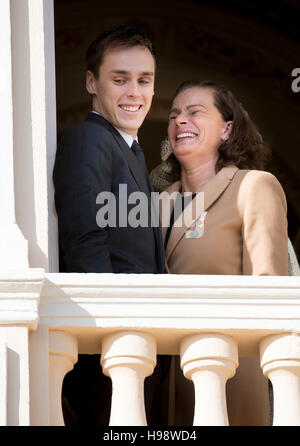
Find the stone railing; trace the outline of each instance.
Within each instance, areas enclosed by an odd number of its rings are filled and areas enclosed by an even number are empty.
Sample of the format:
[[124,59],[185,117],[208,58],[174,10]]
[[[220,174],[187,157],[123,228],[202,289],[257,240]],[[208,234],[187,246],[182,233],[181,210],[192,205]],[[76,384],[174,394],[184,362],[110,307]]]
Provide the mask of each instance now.
[[227,405],[225,388],[227,380],[235,374],[241,357],[259,356],[263,374],[273,383],[274,411],[273,425],[300,425],[300,279],[296,277],[200,276],[176,275],[53,274],[46,274],[40,268],[22,271],[2,270],[0,278],[0,425],[64,425],[61,404],[61,392],[64,376],[76,363],[78,353],[101,354],[101,363],[104,373],[111,377],[113,385],[110,425],[146,425],[143,391],[144,378],[153,372],[157,354],[179,355],[184,376],[193,381],[195,393],[194,425],[228,425]]

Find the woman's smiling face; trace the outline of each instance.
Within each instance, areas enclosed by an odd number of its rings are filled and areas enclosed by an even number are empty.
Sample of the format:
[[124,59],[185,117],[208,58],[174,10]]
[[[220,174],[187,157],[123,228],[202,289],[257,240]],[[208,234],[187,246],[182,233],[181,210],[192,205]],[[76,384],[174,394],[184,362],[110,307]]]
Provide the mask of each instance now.
[[230,122],[224,122],[220,113],[214,103],[214,94],[213,90],[208,88],[193,87],[180,92],[174,100],[169,115],[168,136],[174,154],[180,161],[189,158],[199,159],[200,162],[205,162],[218,157],[218,149],[223,140],[227,138],[230,131]]

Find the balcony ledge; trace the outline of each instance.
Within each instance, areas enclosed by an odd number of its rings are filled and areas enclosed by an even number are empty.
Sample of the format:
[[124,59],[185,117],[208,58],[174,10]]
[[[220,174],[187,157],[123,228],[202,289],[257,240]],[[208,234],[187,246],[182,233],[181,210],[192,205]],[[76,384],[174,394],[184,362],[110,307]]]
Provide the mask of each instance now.
[[258,344],[263,337],[275,334],[300,331],[300,278],[281,276],[227,276],[112,274],[46,274],[39,306],[40,324],[45,324],[54,329],[63,329],[78,338],[79,352],[99,353],[101,338],[111,332],[125,329],[136,330],[151,333],[157,340],[158,354],[178,354],[180,341],[185,336],[201,332],[224,333],[238,340],[240,355],[251,355],[257,352]]

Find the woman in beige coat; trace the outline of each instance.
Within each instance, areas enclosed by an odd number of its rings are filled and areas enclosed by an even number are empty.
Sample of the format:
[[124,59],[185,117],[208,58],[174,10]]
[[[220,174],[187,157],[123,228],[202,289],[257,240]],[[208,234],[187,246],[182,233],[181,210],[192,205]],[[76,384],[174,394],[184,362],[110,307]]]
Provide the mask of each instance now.
[[[182,84],[177,91],[169,116],[168,137],[171,149],[162,165],[152,173],[154,186],[164,173],[172,183],[161,196],[160,204],[163,217],[162,225],[165,243],[167,268],[170,273],[183,274],[288,275],[288,257],[287,208],[285,195],[279,181],[271,174],[261,170],[268,151],[254,125],[243,108],[229,91],[208,81],[190,81]],[[176,192],[180,195],[191,193],[196,196],[185,208],[182,215],[172,215],[174,203],[168,195]],[[201,200],[205,201],[201,207]]]
[[[285,195],[279,182],[273,175],[262,170],[268,151],[260,135],[244,109],[229,91],[210,82],[191,81],[183,83],[178,89],[169,114],[168,137],[163,149],[163,163],[151,173],[154,186],[159,191],[165,190],[160,196],[160,212],[166,252],[166,266],[169,273],[181,274],[248,275],[288,275],[288,256],[287,207]],[[254,358],[241,358],[237,375],[232,382],[228,397],[230,424],[264,424],[269,420],[264,407],[268,406],[268,387]],[[175,408],[174,425],[192,423],[194,390],[191,384],[184,379],[177,362],[174,392]],[[248,394],[249,390],[261,394],[261,401],[256,402]],[[183,194],[191,194],[189,202],[182,202],[184,210],[180,213]],[[177,192],[176,205],[169,197]],[[248,376],[246,387],[244,375]],[[246,413],[250,413],[250,422]],[[239,382],[241,374],[244,378]]]

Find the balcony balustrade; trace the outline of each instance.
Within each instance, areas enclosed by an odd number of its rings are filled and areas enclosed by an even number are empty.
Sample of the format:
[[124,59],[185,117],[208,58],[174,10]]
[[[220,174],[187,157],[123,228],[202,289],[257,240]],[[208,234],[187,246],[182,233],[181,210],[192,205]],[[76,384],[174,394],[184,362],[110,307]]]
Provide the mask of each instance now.
[[61,392],[63,380],[67,372],[73,368],[79,353],[92,354],[101,353],[102,371],[112,379],[113,385],[110,425],[135,426],[148,424],[145,413],[143,388],[145,378],[153,373],[157,354],[179,355],[183,376],[194,383],[194,425],[229,425],[226,392],[226,382],[238,372],[242,358],[259,358],[262,372],[273,384],[274,404],[273,425],[300,425],[300,277],[197,276],[167,275],[60,274],[45,274],[41,268],[21,271],[2,271],[0,279],[0,385],[1,389],[0,418],[1,425],[64,425],[61,403]]

